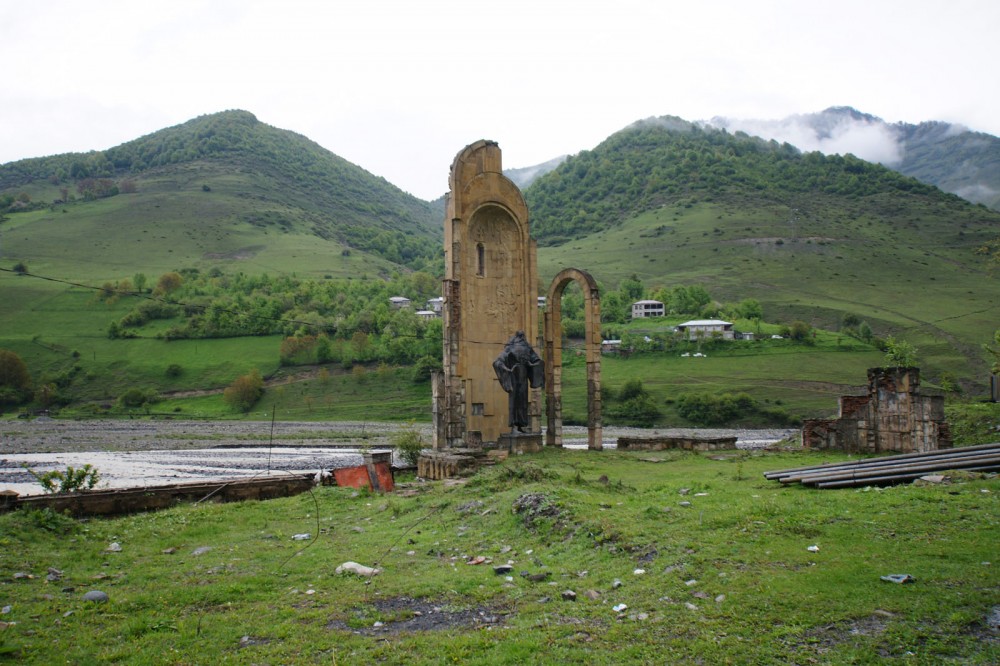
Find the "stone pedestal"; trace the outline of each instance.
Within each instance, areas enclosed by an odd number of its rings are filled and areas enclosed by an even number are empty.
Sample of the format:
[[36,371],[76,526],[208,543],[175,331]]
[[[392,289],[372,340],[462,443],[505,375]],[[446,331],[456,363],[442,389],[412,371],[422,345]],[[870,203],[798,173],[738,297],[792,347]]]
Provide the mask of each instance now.
[[498,449],[514,454],[536,453],[541,451],[543,445],[541,433],[505,433],[500,435],[498,442]]

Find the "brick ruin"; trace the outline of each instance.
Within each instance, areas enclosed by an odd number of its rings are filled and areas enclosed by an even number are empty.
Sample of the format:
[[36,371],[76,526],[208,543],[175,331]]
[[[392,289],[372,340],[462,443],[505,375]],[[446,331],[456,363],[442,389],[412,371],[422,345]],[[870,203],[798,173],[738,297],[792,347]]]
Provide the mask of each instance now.
[[906,453],[931,451],[952,446],[950,430],[944,416],[944,399],[942,395],[922,394],[919,389],[919,368],[873,368],[868,370],[868,388],[866,394],[842,396],[839,401],[839,416],[835,419],[817,419],[803,421],[802,442],[805,448],[836,449],[851,453]]

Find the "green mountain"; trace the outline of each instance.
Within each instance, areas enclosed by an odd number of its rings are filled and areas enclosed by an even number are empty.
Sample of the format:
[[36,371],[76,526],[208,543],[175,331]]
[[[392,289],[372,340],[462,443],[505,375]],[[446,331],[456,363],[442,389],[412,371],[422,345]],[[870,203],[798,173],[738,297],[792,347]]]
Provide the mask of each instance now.
[[1000,214],[881,166],[855,158],[801,152],[791,146],[667,117],[640,121],[608,138],[593,150],[579,153],[536,181],[526,190],[543,278],[568,265],[586,269],[608,286],[635,274],[649,291],[679,285],[703,285],[719,302],[759,299],[769,321],[803,320],[836,331],[845,317],[866,320],[878,334],[904,337],[919,347],[921,359],[937,370],[973,380],[981,387],[987,377],[981,344],[990,341],[1000,319],[1000,284],[977,249],[1000,234]]
[[114,277],[116,271],[219,267],[252,270],[287,270],[315,274],[351,275],[388,273],[402,265],[417,268],[435,265],[440,254],[441,218],[431,206],[326,150],[301,135],[268,126],[246,111],[228,111],[200,117],[104,151],[24,160],[0,166],[0,210],[18,211],[5,226],[3,256],[27,262],[34,269],[82,261],[92,267],[85,276]]
[[1000,210],[1000,138],[985,133],[975,132],[944,122],[927,122],[916,125],[896,124],[903,141],[903,160],[892,167],[903,173],[937,186],[943,190],[957,194],[975,203],[982,203],[996,210]]

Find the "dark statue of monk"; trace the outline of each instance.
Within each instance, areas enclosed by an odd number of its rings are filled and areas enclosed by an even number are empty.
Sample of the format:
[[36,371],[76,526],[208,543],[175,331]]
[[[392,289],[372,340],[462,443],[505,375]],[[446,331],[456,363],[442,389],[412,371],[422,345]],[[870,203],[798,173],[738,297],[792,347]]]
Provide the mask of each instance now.
[[513,431],[525,432],[525,428],[530,427],[530,419],[528,413],[528,404],[529,388],[537,388],[544,387],[544,369],[542,361],[527,341],[523,331],[517,331],[506,344],[502,352],[492,364],[502,387],[508,393],[509,413],[509,424]]

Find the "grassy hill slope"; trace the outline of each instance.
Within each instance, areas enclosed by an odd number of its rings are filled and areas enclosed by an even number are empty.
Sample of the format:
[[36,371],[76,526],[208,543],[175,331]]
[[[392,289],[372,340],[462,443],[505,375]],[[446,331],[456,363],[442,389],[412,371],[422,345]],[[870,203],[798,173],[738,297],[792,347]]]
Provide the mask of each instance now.
[[[198,118],[102,152],[25,160],[0,167],[0,195],[28,198],[28,202],[15,201],[3,227],[3,256],[26,262],[36,270],[77,262],[104,270],[98,277],[121,277],[120,271],[220,267],[238,270],[300,271],[315,274],[349,274],[389,272],[394,264],[420,267],[434,263],[440,253],[441,215],[430,206],[297,134],[267,126],[245,111],[230,111]],[[110,182],[116,195],[94,194],[95,183]]]
[[855,159],[800,153],[790,146],[703,128],[672,118],[641,122],[613,136],[592,151],[579,154],[537,181],[526,193],[533,212],[533,231],[540,241],[539,262],[544,281],[566,265],[586,269],[610,286],[635,273],[648,288],[700,283],[719,301],[758,298],[769,322],[803,319],[835,331],[846,312],[868,321],[879,335],[894,334],[918,346],[921,360],[937,372],[948,371],[981,386],[987,375],[980,344],[990,340],[1000,318],[1000,284],[976,249],[1000,233],[1000,214],[872,164]]

